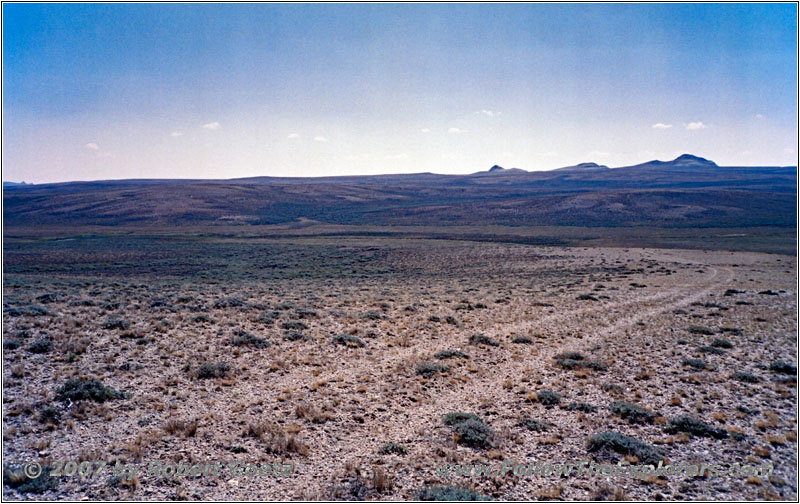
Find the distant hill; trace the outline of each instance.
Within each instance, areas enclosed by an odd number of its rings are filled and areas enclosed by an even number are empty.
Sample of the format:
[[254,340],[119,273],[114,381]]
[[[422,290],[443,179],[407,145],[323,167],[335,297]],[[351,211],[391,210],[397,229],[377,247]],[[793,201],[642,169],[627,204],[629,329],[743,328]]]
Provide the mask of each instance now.
[[596,163],[592,162],[585,162],[577,165],[559,168],[554,171],[575,171],[598,170],[605,170],[610,168],[605,165],[600,165]]
[[684,154],[671,161],[663,161],[655,160],[630,167],[643,169],[652,168],[675,168],[679,169],[686,168],[698,169],[709,168],[714,168],[718,166],[716,163],[707,159],[689,154]]
[[23,181],[21,182],[17,182],[3,181],[3,188],[10,187],[20,186],[33,185],[31,184],[27,184],[27,183]]
[[493,176],[501,175],[518,174],[526,174],[530,172],[522,169],[516,168],[512,168],[508,169],[498,165],[494,165],[487,171],[473,173],[472,176],[490,175]]
[[431,173],[305,178],[279,177],[256,177],[228,180],[120,180],[28,185],[4,185],[4,226],[159,225],[243,225],[287,223],[305,219],[326,223],[365,225],[445,226],[451,225],[725,227],[768,226],[795,227],[796,219],[797,167],[721,167],[702,157],[685,154],[671,161],[653,161],[617,169],[589,162],[556,170],[531,172],[494,166],[485,171],[464,175],[444,175]]

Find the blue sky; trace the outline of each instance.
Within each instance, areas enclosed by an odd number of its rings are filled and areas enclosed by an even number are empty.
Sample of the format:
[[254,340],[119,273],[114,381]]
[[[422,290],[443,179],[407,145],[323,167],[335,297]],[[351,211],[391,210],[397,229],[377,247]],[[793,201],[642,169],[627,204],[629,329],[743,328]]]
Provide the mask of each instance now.
[[726,165],[795,165],[797,157],[797,10],[795,4],[361,4],[8,4],[3,5],[3,180],[42,182],[121,178],[225,178],[261,175],[302,176],[411,172],[471,173],[497,164],[535,171],[590,161],[617,166],[693,153]]

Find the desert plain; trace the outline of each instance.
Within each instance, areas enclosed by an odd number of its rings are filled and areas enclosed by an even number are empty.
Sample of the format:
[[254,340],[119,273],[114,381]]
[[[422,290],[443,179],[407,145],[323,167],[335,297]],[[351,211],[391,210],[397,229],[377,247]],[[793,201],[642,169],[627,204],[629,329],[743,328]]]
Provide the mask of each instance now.
[[[796,256],[755,252],[611,247],[561,247],[460,240],[366,237],[237,238],[89,234],[66,238],[5,240],[3,286],[3,422],[4,498],[14,500],[40,499],[177,500],[222,499],[391,500],[445,497],[508,499],[797,500]],[[772,465],[772,474],[758,476],[542,477],[442,475],[436,469],[443,464],[501,464],[505,461],[581,462]],[[292,473],[278,477],[228,474],[175,477],[147,475],[149,462],[203,464],[214,461],[292,465]],[[88,476],[24,478],[23,464],[35,461],[47,469],[69,461],[107,462],[106,470]],[[113,476],[110,468],[117,463],[144,466],[132,477]]]

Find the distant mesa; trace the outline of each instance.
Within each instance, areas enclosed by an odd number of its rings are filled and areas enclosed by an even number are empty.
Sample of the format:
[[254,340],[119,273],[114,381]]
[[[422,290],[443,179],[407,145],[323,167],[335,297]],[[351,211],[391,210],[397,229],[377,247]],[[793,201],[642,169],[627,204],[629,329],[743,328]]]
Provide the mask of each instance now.
[[503,171],[506,169],[501,166],[497,165],[493,165],[488,171],[490,172]]

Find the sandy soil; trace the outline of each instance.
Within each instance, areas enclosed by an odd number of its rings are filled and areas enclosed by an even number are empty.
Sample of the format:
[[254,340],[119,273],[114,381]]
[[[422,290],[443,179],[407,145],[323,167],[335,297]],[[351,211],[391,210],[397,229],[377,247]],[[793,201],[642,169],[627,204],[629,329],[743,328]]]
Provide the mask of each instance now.
[[[468,488],[496,499],[797,499],[797,389],[795,375],[776,373],[768,367],[777,360],[797,366],[796,257],[750,253],[641,249],[574,249],[452,242],[422,243],[391,242],[387,245],[346,244],[341,248],[391,273],[337,277],[218,282],[28,276],[4,280],[3,421],[3,463],[11,470],[25,462],[101,461],[131,464],[228,461],[295,464],[290,476],[221,476],[113,478],[109,469],[94,477],[57,477],[57,484],[41,493],[24,492],[4,478],[5,499],[413,499],[422,487],[445,485]],[[602,431],[615,431],[656,447],[672,464],[774,464],[771,477],[662,477],[646,479],[439,476],[436,464],[595,460],[615,463],[624,454],[588,452],[588,439]],[[103,402],[59,400],[57,390],[71,378],[96,379],[130,397]],[[492,431],[491,446],[470,447],[441,418],[451,412],[475,413]],[[671,420],[686,414],[726,434],[723,439],[666,431]],[[653,423],[631,424],[608,409],[614,400],[634,403],[654,413]],[[199,378],[202,363],[227,363],[225,376]],[[535,433],[519,423],[524,417],[551,424],[548,430]],[[561,395],[561,404],[547,407],[537,394],[547,389]],[[581,353],[573,370],[558,364],[556,354]],[[335,344],[331,339],[342,334],[356,337],[364,346]],[[428,362],[451,367],[422,376],[417,367]],[[34,354],[30,346],[42,338],[52,341],[51,350]],[[469,358],[436,359],[436,352],[458,350]],[[400,444],[404,453],[380,453],[386,443]],[[26,313],[26,306],[42,306],[49,314]],[[596,409],[572,410],[569,403],[587,403]],[[477,333],[497,343],[470,343]],[[705,368],[683,364],[686,359],[702,359]],[[305,336],[286,339],[291,330]],[[710,346],[718,338],[731,343]]]

